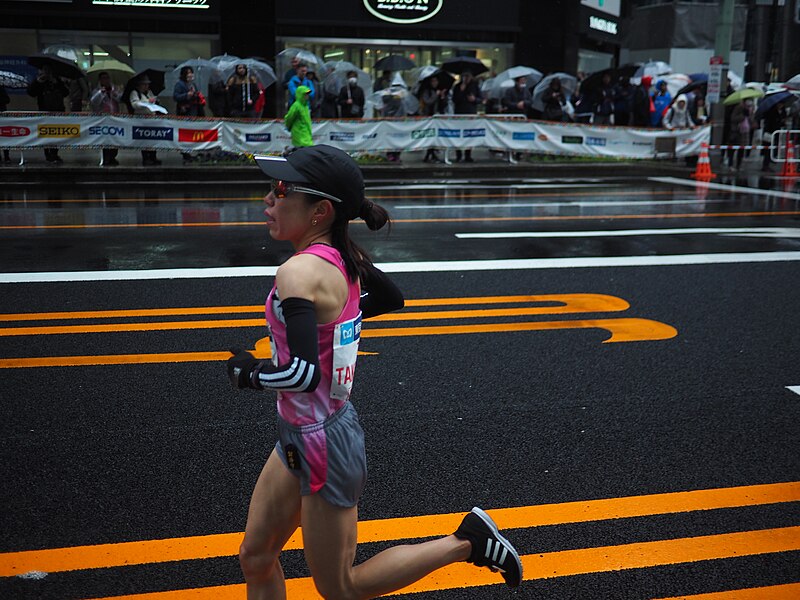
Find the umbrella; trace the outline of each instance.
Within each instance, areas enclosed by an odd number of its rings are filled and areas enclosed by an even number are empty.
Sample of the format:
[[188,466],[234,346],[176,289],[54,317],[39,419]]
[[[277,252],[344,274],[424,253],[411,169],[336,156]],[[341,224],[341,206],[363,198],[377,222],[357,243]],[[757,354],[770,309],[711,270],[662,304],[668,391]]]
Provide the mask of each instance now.
[[77,79],[84,76],[84,73],[75,62],[55,55],[40,54],[27,57],[27,61],[29,65],[40,69],[45,66],[49,66],[55,76],[71,79]]
[[441,68],[452,73],[460,74],[466,71],[470,72],[474,75],[478,75],[488,71],[489,70],[483,62],[476,58],[472,57],[455,57],[442,62]]
[[523,66],[514,66],[498,74],[493,80],[492,86],[486,90],[489,98],[497,98],[501,97],[505,90],[513,86],[517,78],[525,77],[527,87],[532,88],[543,78],[543,74],[539,71],[531,67]]
[[412,61],[404,56],[400,55],[390,55],[376,61],[373,67],[377,70],[388,71],[398,71],[416,68],[416,64]]
[[224,81],[220,69],[219,62],[199,58],[195,58],[183,62],[165,76],[165,88],[162,93],[172,94],[175,85],[179,79],[181,70],[186,67],[191,67],[194,73],[194,82],[197,89],[202,93],[206,93],[210,85],[216,83]]
[[548,88],[553,79],[558,78],[561,82],[562,90],[566,98],[569,98],[574,92],[577,86],[577,81],[576,77],[562,72],[558,72],[545,76],[535,87],[533,91],[533,96],[532,107],[537,110],[544,111],[544,105],[542,99],[543,94]]
[[435,75],[439,81],[439,87],[442,89],[449,89],[455,83],[455,78],[450,74],[436,66],[432,65],[420,67],[412,71],[411,78],[415,82],[414,89],[418,89],[424,85]]
[[322,81],[323,89],[331,95],[338,95],[339,91],[347,84],[347,73],[353,71],[356,73],[357,81],[356,85],[367,93],[372,89],[372,79],[369,74],[362,70],[352,63],[345,61],[334,61],[325,64],[327,72],[327,74]]
[[80,61],[84,60],[84,53],[76,47],[68,44],[57,44],[46,47],[42,52],[42,54],[61,57],[73,62],[80,63]]
[[759,98],[764,96],[764,92],[758,89],[748,88],[743,88],[732,93],[724,99],[723,104],[727,106],[736,104],[744,100],[749,99]]
[[277,81],[277,77],[272,67],[266,63],[252,58],[246,58],[235,61],[231,61],[223,63],[220,70],[223,79],[226,80],[234,74],[236,67],[240,64],[244,64],[247,68],[248,74],[253,76],[261,85],[265,89]]
[[275,62],[278,73],[283,73],[290,70],[293,71],[292,65],[292,61],[295,57],[302,63],[306,64],[310,70],[314,70],[318,72],[322,69],[324,62],[322,58],[310,51],[300,48],[287,48],[276,55]]
[[29,84],[28,80],[22,75],[6,71],[0,71],[0,86],[10,89],[25,89]]
[[383,116],[389,116],[400,117],[415,114],[419,109],[419,100],[403,85],[393,85],[388,88],[370,94],[367,98],[367,103],[379,111],[387,111]]
[[791,92],[786,90],[768,94],[763,99],[759,100],[757,109],[754,116],[756,120],[763,118],[765,114],[774,108],[778,104],[782,102],[786,105],[792,104],[797,100],[797,96]]
[[694,73],[689,75],[690,80],[693,82],[699,82],[706,83],[709,78],[709,74],[705,73]]
[[697,80],[698,81],[693,81],[679,89],[674,96],[675,97],[680,95],[689,93],[694,92],[697,90],[704,90],[707,86],[707,81],[703,81]]
[[165,72],[153,69],[147,69],[136,74],[126,83],[123,94],[123,98],[126,103],[138,80],[146,76],[151,80],[150,89],[155,96],[165,89]]
[[666,82],[668,90],[671,96],[675,98],[680,90],[691,83],[689,76],[681,74],[672,74],[661,77],[660,79]]
[[604,77],[607,73],[610,77],[612,86],[622,79],[629,79],[634,76],[640,66],[630,64],[614,68],[609,68],[594,72],[590,74],[580,83],[581,91],[586,92],[593,90],[601,85]]
[[104,60],[95,62],[86,72],[90,83],[95,87],[98,83],[99,73],[103,72],[107,72],[113,81],[120,82],[125,81],[131,77],[135,72],[131,67],[124,63],[113,59],[111,60]]
[[797,74],[788,80],[785,84],[786,87],[792,89],[796,90],[800,90],[800,74]]
[[648,61],[638,67],[633,76],[639,78],[646,76],[650,76],[654,78],[672,73],[672,68],[668,63],[661,61]]

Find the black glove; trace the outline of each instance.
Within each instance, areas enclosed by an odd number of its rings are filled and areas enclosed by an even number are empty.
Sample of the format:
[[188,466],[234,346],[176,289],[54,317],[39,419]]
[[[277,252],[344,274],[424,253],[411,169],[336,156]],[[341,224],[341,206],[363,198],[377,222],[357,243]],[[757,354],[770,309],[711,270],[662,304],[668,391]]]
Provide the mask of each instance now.
[[238,347],[234,347],[229,350],[233,355],[227,362],[227,367],[228,375],[233,386],[240,389],[256,387],[251,377],[254,370],[259,362],[252,354]]

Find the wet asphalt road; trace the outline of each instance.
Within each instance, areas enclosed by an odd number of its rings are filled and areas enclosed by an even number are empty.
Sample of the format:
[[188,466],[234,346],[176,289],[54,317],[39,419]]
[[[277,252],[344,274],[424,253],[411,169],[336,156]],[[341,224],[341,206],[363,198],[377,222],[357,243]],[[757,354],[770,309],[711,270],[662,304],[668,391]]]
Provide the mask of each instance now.
[[[389,235],[353,224],[354,238],[391,272],[410,302],[397,317],[365,323],[354,400],[367,436],[370,479],[360,505],[361,520],[375,522],[376,538],[359,546],[358,562],[394,542],[393,527],[411,542],[424,535],[408,517],[461,514],[476,505],[495,511],[498,522],[523,556],[527,579],[513,598],[665,598],[770,586],[788,598],[797,596],[800,579],[800,399],[796,308],[800,303],[800,188],[775,179],[734,181],[721,177],[708,187],[671,179],[530,181],[506,184],[370,186],[369,197],[389,208],[395,223]],[[275,268],[291,251],[267,238],[258,190],[237,185],[225,190],[191,188],[146,196],[134,189],[0,191],[2,446],[3,507],[0,529],[0,598],[159,598],[157,591],[204,589],[207,598],[241,597],[241,577],[234,555],[253,483],[275,439],[273,396],[230,390],[222,365],[228,346],[253,346],[265,335],[261,310]],[[497,576],[471,568],[466,582],[447,572],[411,598],[509,598]],[[284,570],[292,585],[309,576],[300,549],[284,552]]]

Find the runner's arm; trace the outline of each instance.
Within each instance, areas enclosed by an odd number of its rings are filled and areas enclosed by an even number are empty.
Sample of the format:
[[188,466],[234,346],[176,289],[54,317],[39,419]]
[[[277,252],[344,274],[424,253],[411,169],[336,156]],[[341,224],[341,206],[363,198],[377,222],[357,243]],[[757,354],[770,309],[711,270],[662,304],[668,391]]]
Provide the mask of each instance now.
[[360,309],[364,319],[404,308],[404,301],[403,294],[387,275],[372,265],[369,265],[361,281],[361,288]]

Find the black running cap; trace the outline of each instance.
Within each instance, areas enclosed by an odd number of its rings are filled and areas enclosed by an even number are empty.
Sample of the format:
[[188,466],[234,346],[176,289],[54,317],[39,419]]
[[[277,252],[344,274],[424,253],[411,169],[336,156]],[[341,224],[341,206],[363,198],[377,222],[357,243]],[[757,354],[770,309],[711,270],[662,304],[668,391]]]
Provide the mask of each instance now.
[[346,152],[328,145],[315,145],[297,149],[286,157],[274,156],[255,156],[256,163],[269,178],[293,183],[302,184],[340,199],[341,203],[333,202],[335,210],[343,210],[349,221],[357,217],[365,200],[365,187],[362,173],[358,165]]

